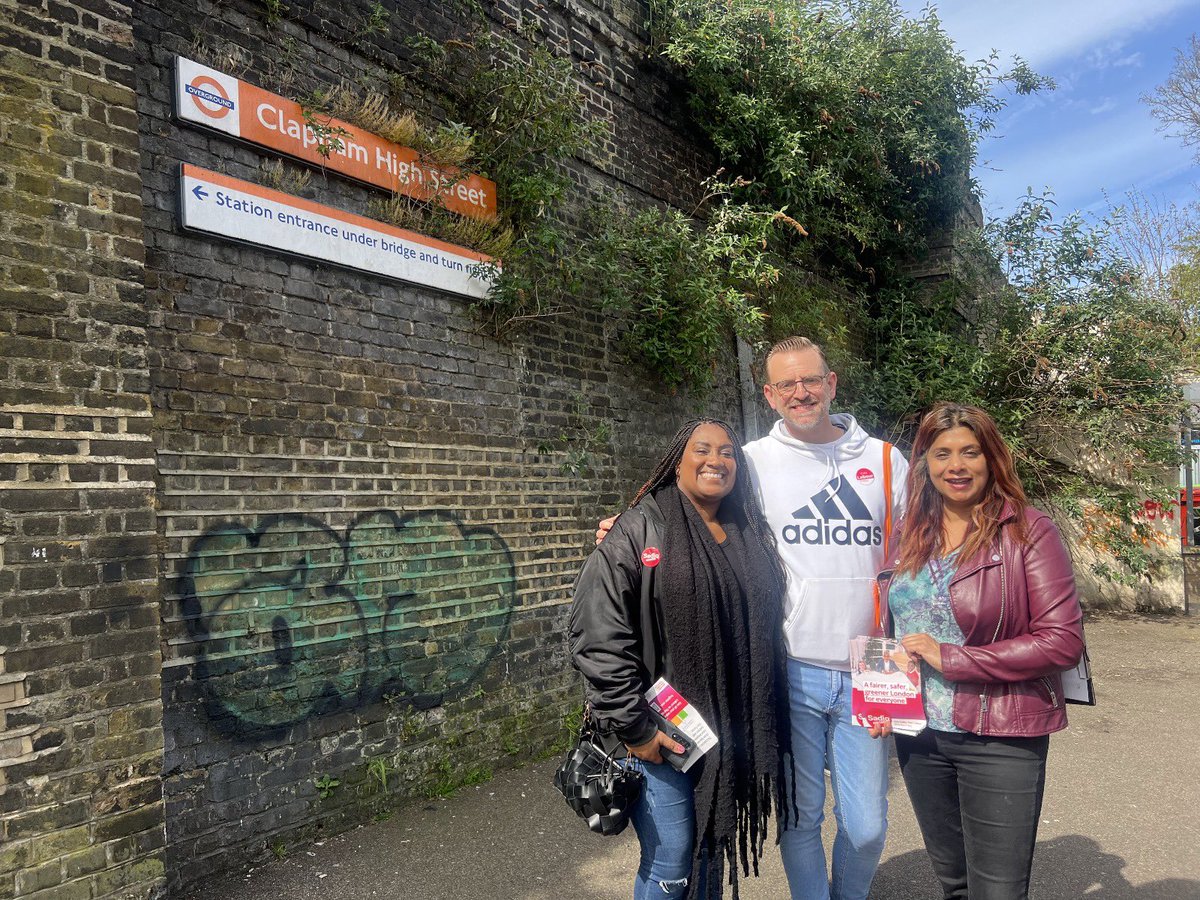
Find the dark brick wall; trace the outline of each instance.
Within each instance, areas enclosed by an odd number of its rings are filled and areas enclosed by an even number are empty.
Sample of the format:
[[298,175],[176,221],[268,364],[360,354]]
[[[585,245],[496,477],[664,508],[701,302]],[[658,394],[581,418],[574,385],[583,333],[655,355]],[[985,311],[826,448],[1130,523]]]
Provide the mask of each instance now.
[[[269,185],[271,160],[251,147],[174,121],[170,102],[174,56],[184,54],[298,100],[341,83],[382,86],[403,72],[410,105],[433,118],[444,114],[436,83],[416,71],[407,40],[415,31],[443,41],[463,34],[458,5],[399,0],[269,4],[247,0],[0,0],[0,495],[0,896],[55,898],[152,897],[171,884],[178,892],[313,837],[387,812],[399,799],[446,792],[547,750],[562,734],[561,719],[581,696],[562,643],[571,582],[589,548],[595,519],[629,499],[680,420],[702,411],[741,421],[743,403],[733,345],[713,392],[701,398],[669,394],[617,350],[620,324],[573,305],[501,342],[481,334],[462,298],[181,231],[178,170],[183,161]],[[493,28],[519,38],[535,22],[545,43],[573,60],[589,114],[607,121],[613,136],[595,157],[567,165],[578,198],[619,186],[639,202],[693,207],[698,183],[712,169],[679,119],[674,85],[646,53],[645,8],[636,0],[499,0],[485,5]],[[297,194],[361,214],[377,191],[319,171]]]
[[144,300],[141,195],[130,5],[102,0],[75,4],[3,0],[0,4],[0,512],[0,897],[87,898],[154,895],[165,885],[158,567],[155,549],[154,460]]
[[[261,3],[154,0],[135,11],[154,442],[158,453],[158,529],[161,536],[165,763],[169,873],[181,888],[321,833],[382,813],[398,798],[442,791],[544,751],[560,734],[562,716],[580,697],[561,640],[571,582],[587,551],[597,515],[626,501],[682,418],[703,409],[738,417],[735,352],[716,392],[704,400],[668,394],[635,370],[614,346],[616,324],[581,308],[532,325],[510,342],[480,335],[462,298],[180,232],[177,207],[178,165],[184,161],[261,182],[266,158],[253,149],[172,121],[169,90],[173,57],[186,54],[296,99],[340,81],[383,83],[390,71],[411,69],[405,37],[416,28],[440,39],[458,33],[449,5],[386,3],[392,26],[382,34],[362,34],[372,2],[343,2],[334,23],[294,2],[273,22]],[[706,169],[669,115],[670,87],[643,62],[642,9],[618,4],[530,3],[489,5],[495,27],[513,32],[532,16],[542,22],[547,40],[575,60],[591,113],[612,121],[615,139],[600,160],[573,162],[570,173],[581,194],[621,184],[650,200],[685,203]],[[361,214],[376,191],[316,173],[303,195]],[[413,103],[436,115],[439,98],[418,76],[409,76]]]

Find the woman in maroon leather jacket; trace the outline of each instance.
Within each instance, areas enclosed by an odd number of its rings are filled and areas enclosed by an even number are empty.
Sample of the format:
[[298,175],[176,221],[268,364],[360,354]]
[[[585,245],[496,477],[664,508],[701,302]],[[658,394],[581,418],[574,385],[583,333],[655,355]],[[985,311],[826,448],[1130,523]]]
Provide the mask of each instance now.
[[[941,403],[925,416],[917,433],[908,480],[909,507],[879,582],[888,626],[909,654],[920,659],[928,727],[915,737],[895,735],[905,783],[946,900],[1022,900],[1026,898],[1044,786],[1049,734],[1067,726],[1060,672],[1077,664],[1083,650],[1081,613],[1069,559],[1053,522],[1027,503],[1009,451],[990,416],[978,408]],[[872,729],[878,737],[890,729]]]

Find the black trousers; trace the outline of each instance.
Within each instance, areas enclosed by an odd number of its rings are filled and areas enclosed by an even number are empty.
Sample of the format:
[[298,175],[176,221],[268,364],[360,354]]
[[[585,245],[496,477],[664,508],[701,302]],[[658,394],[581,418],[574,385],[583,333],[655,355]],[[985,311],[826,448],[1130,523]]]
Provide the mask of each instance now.
[[899,763],[933,868],[947,900],[1026,900],[1044,786],[1049,736],[1026,738],[993,738],[927,729],[915,737],[895,735]]

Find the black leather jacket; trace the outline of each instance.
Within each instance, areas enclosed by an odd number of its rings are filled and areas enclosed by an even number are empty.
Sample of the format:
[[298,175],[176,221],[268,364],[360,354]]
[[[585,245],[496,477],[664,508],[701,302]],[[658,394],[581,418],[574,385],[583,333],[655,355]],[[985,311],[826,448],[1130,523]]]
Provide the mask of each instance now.
[[659,676],[670,677],[669,657],[662,632],[655,553],[647,555],[653,565],[642,562],[648,548],[661,554],[664,519],[654,499],[648,496],[620,516],[608,535],[588,558],[576,580],[567,636],[573,664],[584,675],[586,692],[598,728],[632,746],[644,743],[653,737],[658,728],[650,716],[644,694]]

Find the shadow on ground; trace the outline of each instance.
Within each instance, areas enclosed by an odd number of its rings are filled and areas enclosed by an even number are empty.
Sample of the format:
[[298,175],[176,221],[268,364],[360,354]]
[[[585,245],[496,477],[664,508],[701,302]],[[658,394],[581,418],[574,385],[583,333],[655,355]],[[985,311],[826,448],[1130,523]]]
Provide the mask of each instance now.
[[[1195,900],[1200,897],[1200,881],[1172,878],[1134,886],[1125,876],[1126,861],[1116,854],[1105,852],[1095,840],[1081,835],[1068,835],[1038,842],[1030,895],[1040,898],[1085,898],[1089,900]],[[871,894],[871,900],[910,900],[915,897],[936,897],[941,895],[924,851],[912,851],[886,860],[879,868]]]

